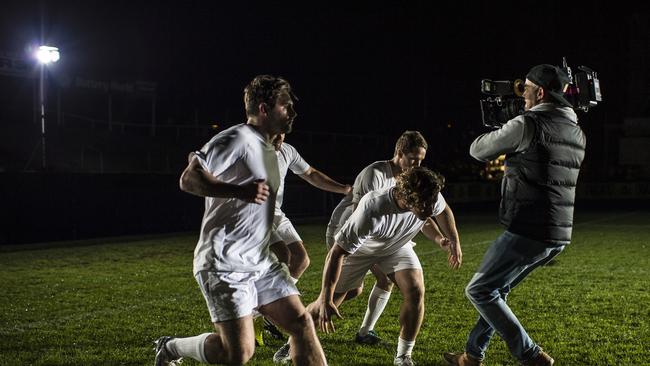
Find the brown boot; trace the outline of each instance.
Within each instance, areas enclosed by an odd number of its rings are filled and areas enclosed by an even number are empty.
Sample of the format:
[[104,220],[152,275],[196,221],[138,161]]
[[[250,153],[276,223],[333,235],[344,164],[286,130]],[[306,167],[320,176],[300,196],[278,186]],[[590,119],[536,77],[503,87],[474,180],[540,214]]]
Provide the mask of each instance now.
[[540,348],[540,351],[537,356],[527,361],[521,363],[522,366],[553,366],[555,360],[542,350]]
[[449,366],[481,366],[483,365],[481,361],[471,356],[464,352],[462,353],[443,353],[443,357]]

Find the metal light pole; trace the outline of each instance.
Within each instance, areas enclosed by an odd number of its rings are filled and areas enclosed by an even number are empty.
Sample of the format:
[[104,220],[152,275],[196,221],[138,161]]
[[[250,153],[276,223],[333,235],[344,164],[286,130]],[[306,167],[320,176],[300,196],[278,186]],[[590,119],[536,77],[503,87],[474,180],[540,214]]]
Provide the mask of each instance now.
[[37,51],[36,56],[40,64],[39,93],[40,104],[39,107],[40,111],[41,129],[42,164],[42,168],[46,170],[46,128],[45,124],[46,116],[46,84],[45,86],[46,78],[46,73],[45,66],[51,62],[56,62],[59,60],[60,56],[58,48],[49,46],[40,46]]

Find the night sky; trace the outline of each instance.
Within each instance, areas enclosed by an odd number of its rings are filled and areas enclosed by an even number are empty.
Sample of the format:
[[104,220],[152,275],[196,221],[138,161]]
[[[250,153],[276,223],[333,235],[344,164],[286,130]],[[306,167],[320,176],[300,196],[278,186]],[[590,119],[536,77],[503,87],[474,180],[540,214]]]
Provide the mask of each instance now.
[[627,104],[626,80],[635,74],[629,67],[631,31],[635,19],[648,17],[643,11],[610,5],[610,1],[594,1],[587,7],[571,6],[558,1],[536,2],[527,7],[523,1],[498,6],[493,2],[456,2],[452,5],[429,1],[305,2],[141,1],[12,1],[3,5],[0,21],[0,51],[23,52],[29,44],[37,43],[42,29],[45,41],[61,48],[62,58],[52,74],[80,76],[91,79],[146,80],[158,83],[159,116],[177,121],[189,120],[197,108],[201,123],[235,124],[244,121],[242,89],[255,74],[266,73],[283,75],[292,83],[300,99],[296,106],[299,115],[296,130],[397,136],[405,129],[420,129],[433,142],[443,133],[441,140],[467,139],[485,130],[480,125],[479,88],[481,78],[504,80],[522,78],[531,66],[541,63],[559,64],[565,55],[571,66],[587,65],[599,73],[605,103],[581,118],[586,132],[601,133],[597,126],[606,123],[620,123],[623,117],[634,114]]
[[[12,200],[0,218],[16,231],[0,237],[0,243],[23,242],[187,229],[197,224],[202,202],[177,190],[177,179],[189,151],[199,148],[210,136],[189,133],[180,140],[146,133],[151,114],[150,101],[138,102],[145,111],[115,107],[115,121],[141,122],[145,133],[107,132],[107,93],[64,87],[75,78],[123,82],[148,81],[156,83],[156,124],[226,127],[244,121],[243,88],[256,74],[268,73],[287,77],[300,99],[295,106],[299,116],[288,139],[308,161],[335,178],[350,183],[359,170],[371,162],[391,158],[393,141],[406,129],[420,130],[430,143],[424,165],[442,172],[451,183],[480,181],[483,164],[473,160],[467,152],[472,139],[489,130],[480,123],[480,79],[511,80],[524,77],[531,66],[542,63],[560,64],[565,55],[573,69],[585,64],[598,72],[604,102],[579,118],[588,139],[587,154],[581,173],[581,182],[616,181],[637,178],[638,166],[626,171],[618,156],[624,118],[650,115],[650,16],[648,11],[620,6],[620,2],[596,0],[586,6],[568,5],[569,1],[505,2],[363,1],[334,2],[226,1],[3,1],[0,11],[0,52],[27,56],[27,49],[44,41],[61,49],[61,61],[48,67],[49,79],[64,90],[64,113],[99,119],[104,129],[82,125],[57,128],[57,118],[50,118],[49,155],[60,154],[59,165],[43,174],[10,175],[4,182]],[[0,171],[32,172],[40,170],[40,125],[35,117],[36,80],[0,75]],[[322,197],[302,196],[293,211],[306,215]],[[101,172],[105,163],[107,173],[124,171],[132,174],[82,174]],[[131,97],[115,95],[116,104]]]

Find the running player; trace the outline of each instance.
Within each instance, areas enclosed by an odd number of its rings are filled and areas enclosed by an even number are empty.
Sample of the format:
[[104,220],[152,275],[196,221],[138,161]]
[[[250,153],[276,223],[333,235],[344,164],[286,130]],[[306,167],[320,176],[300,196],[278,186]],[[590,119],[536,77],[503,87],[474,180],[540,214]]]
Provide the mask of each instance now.
[[199,239],[194,254],[194,274],[205,299],[216,332],[186,338],[162,337],[156,341],[156,366],[176,365],[181,357],[189,357],[204,363],[244,364],[253,356],[255,346],[252,313],[256,310],[290,332],[292,345],[295,349],[292,359],[297,365],[325,365],[326,361],[311,318],[299,299],[299,294],[286,269],[269,250],[269,236],[271,231],[276,197],[280,183],[277,158],[272,142],[278,134],[290,132],[295,116],[291,87],[287,81],[279,77],[260,75],[252,80],[244,91],[247,122],[222,131],[210,140],[201,150],[190,156],[189,162],[180,179],[181,190],[205,198],[205,210]]

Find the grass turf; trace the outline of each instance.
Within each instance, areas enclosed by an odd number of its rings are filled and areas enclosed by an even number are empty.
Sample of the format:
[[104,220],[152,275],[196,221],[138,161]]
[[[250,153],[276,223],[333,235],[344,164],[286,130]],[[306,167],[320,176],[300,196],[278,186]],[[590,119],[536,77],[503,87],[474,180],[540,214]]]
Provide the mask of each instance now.
[[[58,243],[36,246],[0,247],[0,288],[4,297],[0,313],[0,365],[147,365],[153,362],[152,341],[162,335],[188,336],[211,331],[207,309],[190,270],[196,234],[186,234],[152,238],[109,239],[64,244]],[[536,270],[509,296],[509,303],[532,337],[562,365],[639,365],[648,363],[650,304],[648,281],[650,250],[650,212],[578,214],[573,243],[550,265]],[[501,231],[493,216],[459,216],[457,220],[464,251],[464,265],[458,272],[447,268],[444,254],[421,236],[416,237],[416,249],[424,267],[426,290],[426,315],[412,355],[419,365],[442,365],[441,352],[462,350],[469,330],[477,316],[463,292],[488,245]],[[398,317],[401,296],[396,290],[376,328],[385,341],[377,346],[360,346],[352,341],[365,311],[367,295],[373,281],[368,276],[365,291],[359,298],[343,304],[340,309],[345,319],[336,320],[337,332],[329,335],[319,334],[330,365],[369,365],[392,364],[399,330]],[[305,303],[317,298],[325,250],[323,242],[324,225],[299,225],[298,229],[306,243],[312,263],[299,283]],[[486,365],[516,365],[501,339],[495,336],[488,352]],[[250,365],[271,365],[271,356],[282,342],[266,337],[266,346],[257,349]],[[184,365],[197,365],[193,360],[186,360]]]

